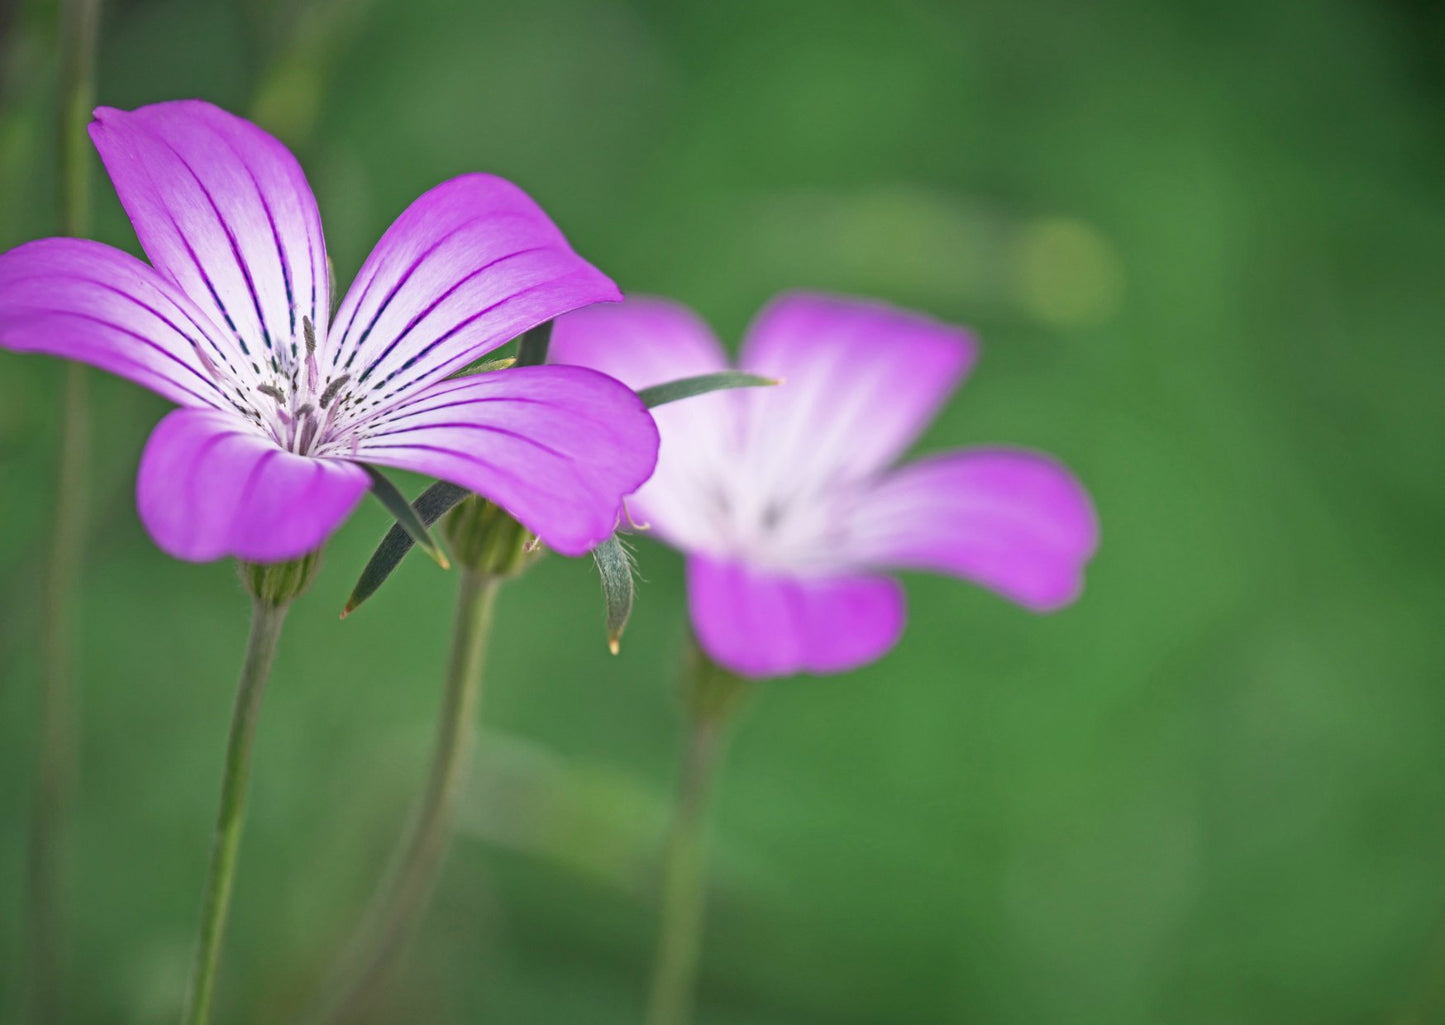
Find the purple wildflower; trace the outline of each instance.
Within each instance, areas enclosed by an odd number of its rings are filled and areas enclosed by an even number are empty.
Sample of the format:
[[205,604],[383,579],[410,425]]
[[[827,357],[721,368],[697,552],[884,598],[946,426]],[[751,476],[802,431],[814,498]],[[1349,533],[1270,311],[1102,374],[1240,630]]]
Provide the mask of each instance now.
[[[778,299],[759,315],[742,347],[742,369],[785,379],[782,388],[719,392],[655,410],[663,441],[656,472],[628,503],[634,517],[687,555],[689,605],[698,640],[715,662],[751,678],[843,671],[878,658],[897,642],[905,617],[904,594],[888,570],[929,570],[967,577],[1036,612],[1057,609],[1078,597],[1083,569],[1097,546],[1097,519],[1085,490],[1065,468],[1047,456],[1017,449],[975,449],[941,453],[892,469],[891,464],[924,428],[975,361],[976,344],[966,331],[884,305],[799,293]],[[552,359],[601,369],[636,387],[726,368],[729,360],[704,323],[685,308],[659,300],[630,300],[621,306],[583,310],[559,320],[552,339]]]
[[158,545],[173,556],[201,562],[229,555],[256,562],[285,561],[321,546],[370,486],[363,462],[434,475],[487,496],[564,554],[580,554],[611,534],[620,497],[645,480],[656,458],[656,428],[637,397],[618,383],[589,369],[549,366],[515,369],[449,380],[450,373],[535,326],[583,305],[621,298],[612,282],[573,252],[552,222],[521,190],[499,178],[476,173],[447,181],[417,199],[380,239],[332,319],[328,264],[317,206],[300,166],[286,147],[256,127],[205,102],[180,100],[127,111],[99,108],[90,132],[151,265],[98,242],[66,238],[40,239],[0,255],[0,346],[88,362],[153,390],[182,406],[159,423],[142,455],[137,486],[139,515]]

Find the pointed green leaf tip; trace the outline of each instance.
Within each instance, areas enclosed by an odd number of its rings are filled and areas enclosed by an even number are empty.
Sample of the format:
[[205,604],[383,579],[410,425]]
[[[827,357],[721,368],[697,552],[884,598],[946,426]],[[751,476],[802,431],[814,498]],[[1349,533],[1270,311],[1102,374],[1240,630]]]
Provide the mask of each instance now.
[[620,639],[631,613],[634,599],[634,578],[631,552],[627,549],[620,537],[615,534],[597,547],[592,552],[600,574],[604,598],[609,648],[614,655],[620,651]]
[[442,569],[450,569],[450,564],[442,547],[432,536],[428,528],[428,522],[424,520],[391,481],[373,466],[361,464],[372,480],[372,493],[397,521],[393,529],[400,528],[409,538],[411,543],[418,544]]
[[741,371],[729,370],[679,379],[639,390],[637,394],[648,408],[720,390],[750,387],[781,385],[781,379],[770,378]]
[[459,378],[484,373],[508,369],[515,365],[516,359],[512,357],[497,359],[484,358],[473,362],[448,376],[451,379]]
[[372,479],[372,492],[395,518],[398,525],[444,569],[449,568],[449,563],[440,545],[429,533],[428,525],[390,480],[375,467],[360,463]]
[[[393,525],[365,567],[342,613],[343,619],[375,593],[416,543],[414,538],[399,522]],[[430,526],[471,494],[465,489],[447,482],[440,481],[429,487],[410,507],[425,525]]]
[[516,356],[500,358],[483,357],[450,374],[449,378],[458,378],[483,373],[508,369],[514,366],[523,367],[540,365],[546,362],[549,349],[553,321],[549,321],[528,331],[522,336]]

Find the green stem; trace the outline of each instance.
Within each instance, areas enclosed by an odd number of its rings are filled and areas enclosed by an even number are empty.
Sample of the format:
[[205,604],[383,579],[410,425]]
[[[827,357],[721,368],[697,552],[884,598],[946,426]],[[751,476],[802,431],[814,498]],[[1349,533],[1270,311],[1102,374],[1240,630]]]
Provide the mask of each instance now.
[[[67,813],[76,774],[76,706],[73,654],[76,648],[73,612],[86,530],[86,473],[89,425],[86,370],[72,363],[65,368],[54,517],[42,601],[42,686],[37,764],[34,777],[27,862],[27,915],[31,969],[29,973],[30,1014],[35,1023],[59,1021],[63,987],[63,870]],[[65,235],[82,235],[88,226],[90,160],[86,130],[92,99],[100,0],[69,0],[61,10],[61,72],[58,125],[60,224]]]
[[87,128],[94,104],[94,77],[101,5],[100,0],[66,0],[62,8],[61,71],[59,118],[59,161],[61,220],[63,234],[79,237],[89,229],[91,156]]
[[323,1020],[338,1024],[360,1020],[374,1007],[429,903],[450,840],[456,800],[468,765],[482,681],[482,672],[496,595],[503,578],[462,567],[451,653],[430,771],[422,801],[402,853],[347,953],[329,998]]
[[659,931],[646,1019],[647,1025],[684,1025],[690,1019],[702,946],[706,887],[706,851],[710,800],[734,712],[744,695],[746,685],[698,653],[694,653],[689,682],[686,736],[671,825],[663,855]]
[[259,600],[253,601],[253,617],[228,740],[219,811],[213,842],[200,929],[183,1020],[185,1025],[204,1025],[209,1019],[221,946],[231,897],[243,821],[251,751],[260,705],[288,606]]

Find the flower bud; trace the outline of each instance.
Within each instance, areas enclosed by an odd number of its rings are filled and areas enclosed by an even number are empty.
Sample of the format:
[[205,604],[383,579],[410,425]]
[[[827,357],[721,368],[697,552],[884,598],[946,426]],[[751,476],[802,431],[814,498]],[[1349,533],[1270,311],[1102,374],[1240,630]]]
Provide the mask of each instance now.
[[456,562],[482,575],[496,577],[512,576],[519,572],[529,560],[527,545],[532,536],[529,531],[498,506],[473,494],[450,512],[444,522],[444,533]]
[[277,608],[284,607],[308,589],[320,565],[321,553],[319,548],[297,559],[274,563],[255,563],[242,561],[238,565],[243,585],[251,596],[259,602]]

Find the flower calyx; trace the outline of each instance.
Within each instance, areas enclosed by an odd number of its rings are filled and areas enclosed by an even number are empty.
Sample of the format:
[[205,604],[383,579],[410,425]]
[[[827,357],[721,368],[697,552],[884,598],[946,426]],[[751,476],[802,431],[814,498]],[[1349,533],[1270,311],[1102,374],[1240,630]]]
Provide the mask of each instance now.
[[275,608],[284,608],[307,591],[319,568],[322,552],[318,549],[296,559],[273,563],[239,562],[239,574],[244,587],[256,602]]
[[456,562],[478,574],[491,577],[510,577],[519,574],[531,560],[538,547],[531,533],[502,508],[477,495],[470,495],[449,513],[443,523],[443,531]]

